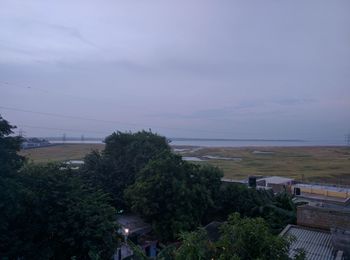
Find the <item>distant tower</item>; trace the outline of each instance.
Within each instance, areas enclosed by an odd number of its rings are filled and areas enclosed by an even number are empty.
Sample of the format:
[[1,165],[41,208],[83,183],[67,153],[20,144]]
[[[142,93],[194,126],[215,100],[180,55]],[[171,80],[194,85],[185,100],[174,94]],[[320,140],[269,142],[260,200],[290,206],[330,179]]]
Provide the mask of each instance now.
[[62,137],[62,142],[65,143],[66,141],[66,134],[64,133]]
[[20,131],[18,133],[20,137],[24,137],[25,133],[25,132],[22,128],[18,130]]
[[346,135],[345,138],[346,145],[350,146],[350,133]]
[[85,139],[84,135],[81,135],[81,142],[84,143]]

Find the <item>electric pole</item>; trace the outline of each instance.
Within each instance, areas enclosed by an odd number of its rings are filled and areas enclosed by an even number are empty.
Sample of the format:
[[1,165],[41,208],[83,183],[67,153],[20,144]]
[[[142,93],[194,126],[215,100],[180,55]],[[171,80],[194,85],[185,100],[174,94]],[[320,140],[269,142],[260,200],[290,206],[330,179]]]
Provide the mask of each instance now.
[[20,131],[18,132],[20,137],[24,137],[25,133],[25,132],[22,128],[18,130]]

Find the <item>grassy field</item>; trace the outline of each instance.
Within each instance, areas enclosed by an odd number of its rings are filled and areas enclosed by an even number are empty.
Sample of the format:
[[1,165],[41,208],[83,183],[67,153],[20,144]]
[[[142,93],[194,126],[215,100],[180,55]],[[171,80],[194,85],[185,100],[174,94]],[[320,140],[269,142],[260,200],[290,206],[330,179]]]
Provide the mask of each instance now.
[[300,180],[308,181],[350,185],[350,147],[256,147],[254,148],[203,148],[203,149],[181,152],[185,156],[192,156],[202,158],[207,155],[236,158],[240,158],[242,161],[226,160],[211,160],[199,163],[209,163],[217,166],[223,170],[226,178],[241,179],[251,175],[274,175],[290,177]]
[[29,149],[21,151],[20,154],[27,157],[28,159],[38,163],[47,162],[53,162],[71,160],[76,160],[83,159],[85,155],[94,150],[100,150],[104,148],[104,144],[61,144],[53,146],[40,148]]
[[[251,175],[275,175],[295,178],[300,180],[350,185],[350,147],[278,147],[220,148],[204,148],[198,149],[191,147],[181,147],[187,150],[180,152],[184,156],[198,157],[204,159],[207,155],[231,158],[238,158],[241,160],[228,160],[210,159],[199,163],[209,163],[217,166],[223,170],[226,178],[241,179]],[[81,159],[93,149],[103,149],[103,144],[66,144],[49,147],[26,150],[20,153],[37,162],[62,161],[72,159]]]

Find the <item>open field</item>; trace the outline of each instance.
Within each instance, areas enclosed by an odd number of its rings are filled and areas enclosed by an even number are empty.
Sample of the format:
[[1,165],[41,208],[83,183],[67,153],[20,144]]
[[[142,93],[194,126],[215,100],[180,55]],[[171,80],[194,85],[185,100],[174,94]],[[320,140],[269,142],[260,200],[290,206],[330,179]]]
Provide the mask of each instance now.
[[[275,175],[295,178],[300,180],[350,185],[350,147],[272,147],[216,148],[177,147],[178,148],[183,148],[179,153],[184,156],[195,157],[206,160],[198,163],[209,163],[219,167],[225,172],[225,177],[235,179],[241,179],[251,175]],[[50,147],[31,149],[20,152],[35,162],[61,161],[73,159],[82,159],[89,152],[94,149],[103,149],[104,144],[65,144]],[[213,159],[209,159],[204,156],[214,156]],[[215,156],[224,158],[218,159]]]
[[202,158],[207,155],[230,158],[237,158],[234,160],[220,160],[214,159],[199,163],[210,163],[219,167],[224,171],[225,177],[235,179],[241,179],[251,175],[274,175],[290,177],[300,180],[318,182],[324,182],[336,184],[345,184],[350,185],[350,147],[257,147],[235,148],[223,148],[205,148],[180,152],[184,156],[188,156]]
[[27,157],[28,159],[38,163],[47,162],[53,162],[71,160],[76,160],[83,159],[85,155],[94,150],[100,150],[104,148],[104,144],[60,144],[52,146],[39,148],[37,148],[24,150],[20,152],[20,154]]

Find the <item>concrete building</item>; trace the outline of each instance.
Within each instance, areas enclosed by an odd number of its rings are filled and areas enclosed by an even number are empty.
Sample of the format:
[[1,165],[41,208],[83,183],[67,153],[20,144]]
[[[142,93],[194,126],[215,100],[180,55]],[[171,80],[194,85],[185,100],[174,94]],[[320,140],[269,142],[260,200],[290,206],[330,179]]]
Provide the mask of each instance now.
[[343,206],[350,206],[350,188],[332,186],[324,185],[318,185],[304,184],[300,183],[292,185],[292,189],[294,193],[297,198],[307,200],[305,201],[323,202],[321,203],[335,204]]
[[274,193],[282,192],[285,191],[289,192],[291,191],[291,187],[294,182],[294,179],[284,177],[276,176],[273,176],[269,177],[265,177],[257,179],[256,184],[257,182],[257,187],[266,187],[271,188]]

